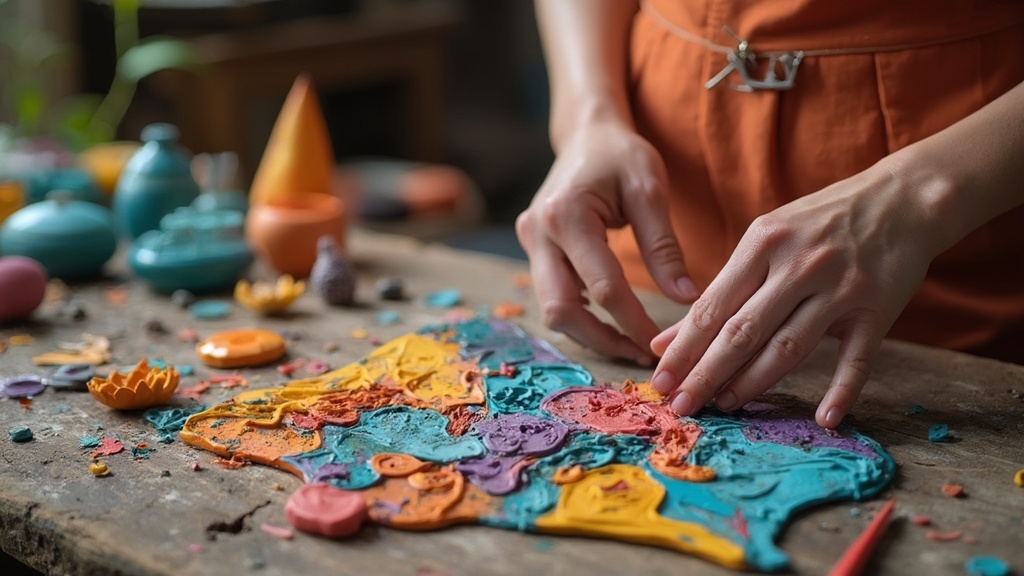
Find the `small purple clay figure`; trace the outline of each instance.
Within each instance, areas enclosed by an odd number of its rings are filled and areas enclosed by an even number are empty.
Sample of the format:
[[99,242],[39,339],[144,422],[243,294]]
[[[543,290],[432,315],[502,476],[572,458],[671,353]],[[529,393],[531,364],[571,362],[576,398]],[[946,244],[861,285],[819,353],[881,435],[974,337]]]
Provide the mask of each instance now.
[[318,254],[310,274],[309,281],[313,291],[322,297],[328,304],[335,305],[350,306],[355,302],[356,279],[355,269],[340,253],[334,240],[331,236],[325,235],[319,238],[317,246]]

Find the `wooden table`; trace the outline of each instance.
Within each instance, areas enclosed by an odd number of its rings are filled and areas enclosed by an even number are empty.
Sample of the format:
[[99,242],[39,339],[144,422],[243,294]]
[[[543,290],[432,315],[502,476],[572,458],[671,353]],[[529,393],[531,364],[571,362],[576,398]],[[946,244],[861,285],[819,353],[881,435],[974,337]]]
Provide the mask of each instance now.
[[[18,445],[3,436],[0,449],[0,548],[43,572],[57,574],[269,574],[726,574],[730,571],[671,551],[599,540],[523,534],[473,526],[419,534],[369,526],[352,540],[335,542],[299,533],[292,541],[273,538],[258,529],[261,522],[285,526],[283,502],[302,482],[284,472],[256,465],[230,471],[215,465],[213,455],[176,442],[161,445],[137,413],[116,413],[97,403],[86,393],[48,391],[33,400],[29,411],[13,400],[0,401],[0,419],[7,427],[26,424],[36,433],[34,441]],[[888,341],[854,415],[857,426],[889,450],[900,467],[893,486],[872,503],[840,503],[799,515],[779,540],[799,574],[824,574],[866,524],[869,511],[890,495],[897,499],[896,517],[867,574],[964,574],[963,562],[974,555],[996,555],[1024,572],[1024,489],[1013,484],[1014,471],[1024,467],[1024,400],[1009,389],[1024,390],[1024,367]],[[370,341],[351,338],[351,329],[363,327],[384,341],[441,319],[443,312],[426,309],[419,301],[426,292],[455,285],[471,308],[518,300],[528,304],[521,326],[545,338],[602,379],[648,378],[648,371],[607,361],[542,328],[532,296],[513,286],[512,275],[526,269],[521,263],[466,253],[396,237],[361,233],[352,238],[352,254],[361,270],[360,307],[329,309],[309,293],[299,300],[288,318],[264,319],[236,306],[228,319],[196,321],[127,276],[75,287],[75,298],[85,306],[90,317],[81,321],[58,317],[54,308],[42,308],[31,323],[2,329],[0,339],[27,332],[37,339],[33,346],[11,347],[0,356],[0,375],[50,371],[32,367],[29,357],[86,333],[112,336],[115,368],[132,366],[142,355],[201,368],[189,345],[177,341],[176,333],[187,326],[205,334],[228,327],[257,326],[297,333],[291,355],[326,359],[336,367],[358,359],[372,349]],[[835,347],[827,342],[778,388],[806,400],[808,417],[831,375]],[[107,457],[114,476],[96,479],[89,473],[90,450],[79,447],[79,437],[97,434],[118,436],[128,447],[144,440],[157,448],[148,460],[133,460],[128,452]],[[371,284],[384,274],[404,277],[411,299],[394,305],[376,300]],[[909,522],[914,515],[929,515],[936,531],[964,530],[965,538],[947,543],[928,540],[925,529]],[[644,296],[658,321],[667,325],[684,310],[658,297]],[[272,386],[284,381],[273,368],[244,371],[252,386]],[[947,423],[957,441],[939,444],[927,441],[932,423]],[[120,309],[106,303],[105,290],[124,283],[130,295]],[[400,310],[404,322],[391,326],[375,326],[376,314],[385,307]],[[963,484],[967,497],[954,500],[940,491],[946,481]],[[162,335],[144,331],[146,317],[160,318],[170,332]],[[210,390],[204,399],[207,404],[227,399],[233,390]],[[914,403],[928,408],[925,414],[907,415]],[[341,346],[335,353],[323,351],[329,341]]]

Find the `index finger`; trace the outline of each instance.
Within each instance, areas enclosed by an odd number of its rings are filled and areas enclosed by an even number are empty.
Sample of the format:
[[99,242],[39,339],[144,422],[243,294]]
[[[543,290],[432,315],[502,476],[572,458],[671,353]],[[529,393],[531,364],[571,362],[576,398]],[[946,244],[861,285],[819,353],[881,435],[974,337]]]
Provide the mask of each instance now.
[[[565,255],[583,283],[591,300],[607,311],[630,340],[646,355],[649,342],[659,331],[656,324],[648,315],[627,281],[622,266],[607,244],[604,225],[596,214],[581,211],[576,214],[577,225],[570,228],[580,234],[572,239],[559,239]],[[598,237],[603,241],[593,241]]]
[[600,320],[586,308],[588,303],[581,293],[584,284],[573,271],[562,252],[552,243],[545,241],[534,248],[530,263],[536,298],[540,305],[546,326],[552,329],[565,334],[577,342],[607,356],[631,359],[643,365],[649,365],[653,360],[650,354],[612,326]]

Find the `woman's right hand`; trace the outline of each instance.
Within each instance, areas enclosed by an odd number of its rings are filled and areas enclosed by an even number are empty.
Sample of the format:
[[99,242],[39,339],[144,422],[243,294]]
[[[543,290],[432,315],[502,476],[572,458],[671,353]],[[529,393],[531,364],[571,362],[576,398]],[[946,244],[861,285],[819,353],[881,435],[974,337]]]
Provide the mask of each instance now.
[[[689,277],[668,216],[665,167],[657,150],[630,127],[620,122],[610,121],[588,124],[565,141],[545,181],[528,208],[516,220],[517,235],[529,257],[534,288],[545,325],[604,355],[631,359],[645,366],[655,362],[648,343],[660,332],[628,284],[623,269],[607,243],[607,230],[631,225],[647,267],[658,286],[669,297],[681,302],[692,302],[699,294]],[[590,301],[607,310],[619,328],[602,321],[589,308]]]

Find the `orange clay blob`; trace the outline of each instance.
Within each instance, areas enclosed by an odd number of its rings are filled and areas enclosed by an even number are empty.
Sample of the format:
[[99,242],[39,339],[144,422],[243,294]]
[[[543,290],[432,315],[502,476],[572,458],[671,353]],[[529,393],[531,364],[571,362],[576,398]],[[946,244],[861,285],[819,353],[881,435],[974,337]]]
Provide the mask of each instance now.
[[274,285],[259,281],[250,284],[246,279],[239,280],[234,289],[234,298],[247,309],[266,315],[281,314],[305,291],[305,283],[301,281],[296,282],[293,277],[287,274],[282,274]]
[[285,199],[296,194],[319,193],[330,193],[332,175],[334,168],[334,157],[327,127],[312,81],[308,75],[303,74],[297,77],[278,116],[250,188],[250,205],[261,205]]
[[701,428],[692,422],[687,422],[675,428],[669,428],[655,438],[656,446],[655,450],[650,453],[648,459],[652,466],[661,473],[669,477],[680,480],[694,482],[707,482],[713,480],[716,476],[715,472],[707,467],[688,464],[685,460],[693,448],[701,433]]
[[106,378],[94,377],[88,383],[88,389],[97,400],[110,407],[122,410],[133,410],[147,408],[164,404],[171,398],[179,382],[179,374],[171,365],[165,368],[149,367],[147,360],[143,357],[130,373],[124,374],[113,372]]
[[476,523],[481,516],[497,514],[500,504],[492,497],[478,488],[466,482],[464,476],[456,470],[447,467],[429,471],[416,472],[407,477],[389,478],[363,491],[369,505],[369,516],[374,522],[406,530],[429,530],[457,524]]
[[219,332],[198,343],[196,350],[202,362],[207,365],[218,368],[229,368],[262,365],[278,359],[284,355],[286,348],[283,338],[274,332],[256,329],[239,329]]
[[372,456],[370,462],[373,469],[383,476],[388,477],[404,477],[425,470],[431,466],[429,462],[424,462],[410,455],[399,453],[380,453]]
[[584,476],[584,468],[580,465],[575,465],[568,467],[561,467],[556,470],[551,480],[555,485],[564,485],[579,481]]
[[367,517],[367,505],[362,494],[337,488],[327,484],[309,484],[300,488],[288,498],[285,508],[286,518],[291,525],[302,531],[321,535],[331,538],[344,538],[356,534]]
[[673,520],[661,516],[656,512],[665,495],[665,488],[651,479],[643,469],[630,465],[614,464],[588,471],[579,481],[564,485],[556,508],[536,521],[537,527],[547,532],[561,534],[599,535],[645,544],[655,544],[709,559],[730,568],[741,569],[746,567],[743,548],[730,541],[715,534],[700,524]]

